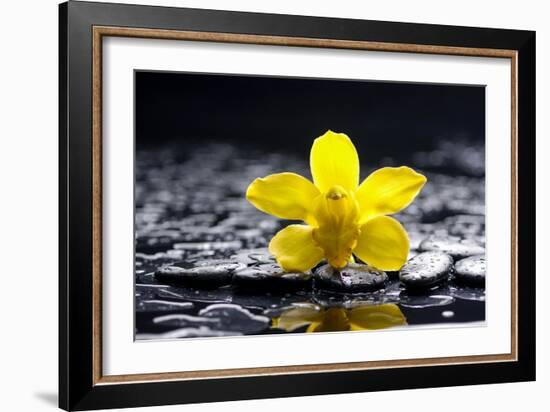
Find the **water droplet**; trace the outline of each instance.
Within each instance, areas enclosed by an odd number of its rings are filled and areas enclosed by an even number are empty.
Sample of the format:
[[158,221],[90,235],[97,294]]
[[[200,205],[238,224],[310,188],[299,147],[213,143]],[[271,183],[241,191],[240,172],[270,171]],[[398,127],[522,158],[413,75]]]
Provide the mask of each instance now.
[[454,312],[452,311],[444,311],[440,314],[445,318],[450,318],[454,317]]

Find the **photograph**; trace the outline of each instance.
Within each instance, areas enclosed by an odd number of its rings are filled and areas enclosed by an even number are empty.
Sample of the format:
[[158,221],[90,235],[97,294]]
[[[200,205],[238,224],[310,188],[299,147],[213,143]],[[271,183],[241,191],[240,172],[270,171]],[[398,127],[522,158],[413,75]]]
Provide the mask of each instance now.
[[486,327],[485,267],[485,181],[486,93],[484,85],[396,82],[370,80],[134,70],[134,127],[135,341],[296,333],[370,333],[390,329],[399,337],[399,330],[414,328]]
[[[57,292],[34,287],[40,295],[58,297],[57,328],[47,328],[58,332],[58,406],[65,410],[96,410],[204,403],[223,408],[222,401],[262,401],[280,411],[283,398],[303,405],[318,396],[337,399],[335,407],[346,408],[346,393],[375,408],[387,407],[389,396],[405,399],[398,406],[424,405],[426,389],[439,405],[466,406],[449,400],[449,387],[463,386],[469,403],[490,399],[525,399],[512,391],[502,398],[493,384],[534,381],[538,378],[536,272],[536,180],[537,38],[540,24],[513,24],[500,13],[465,13],[464,18],[430,17],[434,7],[398,16],[393,6],[385,16],[369,8],[350,15],[302,9],[294,12],[133,4],[69,1],[58,6],[58,116],[51,121],[58,126],[58,275]],[[16,205],[35,203],[7,196]],[[36,169],[28,169],[29,180],[36,183]],[[26,148],[31,156],[45,157],[43,152]],[[470,392],[482,384],[478,399]]]

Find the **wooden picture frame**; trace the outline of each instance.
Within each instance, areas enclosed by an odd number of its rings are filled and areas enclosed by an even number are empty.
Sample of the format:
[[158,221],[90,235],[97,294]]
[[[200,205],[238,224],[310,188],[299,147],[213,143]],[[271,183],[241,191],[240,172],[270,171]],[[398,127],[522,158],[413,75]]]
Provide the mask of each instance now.
[[[60,4],[59,46],[60,128],[60,172],[59,375],[60,407],[67,410],[77,410],[311,395],[535,380],[535,32],[523,31],[295,16],[81,2]],[[102,202],[102,182],[109,177],[102,174],[102,40],[106,36],[306,47],[503,58],[511,61],[512,90],[510,114],[512,150],[511,245],[511,352],[506,354],[284,366],[108,376],[102,375]]]

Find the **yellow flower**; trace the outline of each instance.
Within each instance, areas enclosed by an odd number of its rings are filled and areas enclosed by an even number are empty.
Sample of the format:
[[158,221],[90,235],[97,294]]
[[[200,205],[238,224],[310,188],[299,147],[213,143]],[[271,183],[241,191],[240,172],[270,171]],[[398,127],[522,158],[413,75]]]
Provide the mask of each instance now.
[[359,330],[375,330],[407,325],[407,320],[397,305],[393,304],[369,305],[364,305],[348,309],[333,307],[324,309],[312,304],[301,304],[290,308],[282,313],[279,317],[273,319],[272,327],[279,328],[291,332],[301,327],[307,326],[306,332],[354,331]]
[[310,165],[314,183],[298,174],[286,172],[255,179],[247,189],[246,198],[259,210],[283,219],[302,220],[306,225],[292,224],[278,232],[270,242],[269,249],[285,271],[306,271],[317,265],[324,257],[335,269],[341,269],[356,256],[365,262],[381,270],[399,270],[406,261],[409,250],[408,235],[400,223],[387,215],[399,212],[411,203],[427,181],[424,176],[405,166],[395,168],[387,167],[376,170],[359,185],[359,157],[352,142],[346,134],[328,131],[322,136],[314,140],[310,154]]

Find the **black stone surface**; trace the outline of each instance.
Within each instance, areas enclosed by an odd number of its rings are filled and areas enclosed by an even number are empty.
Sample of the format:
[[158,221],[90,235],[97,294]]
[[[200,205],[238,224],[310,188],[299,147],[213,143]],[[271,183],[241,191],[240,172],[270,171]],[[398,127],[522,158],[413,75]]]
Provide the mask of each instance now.
[[442,252],[434,251],[421,253],[411,258],[403,267],[399,273],[399,278],[402,283],[411,288],[426,288],[437,284],[447,279],[452,272],[453,268],[453,260],[450,255]]
[[419,248],[420,251],[427,252],[431,251],[442,252],[451,256],[455,259],[462,259],[466,257],[485,253],[485,248],[474,237],[468,238],[464,238],[457,236],[430,236],[420,243]]
[[383,287],[388,279],[388,275],[384,272],[376,269],[364,264],[350,263],[344,269],[336,270],[327,264],[315,270],[315,277],[316,283],[319,287],[347,292],[359,292],[374,291]]
[[470,285],[479,286],[483,286],[485,283],[486,266],[485,255],[470,256],[455,263],[455,275],[458,280]]
[[273,290],[279,289],[288,290],[302,289],[311,286],[312,273],[285,273],[277,263],[264,263],[257,265],[248,267],[234,272],[232,282],[236,286],[260,290],[264,289]]
[[244,264],[236,261],[220,259],[205,259],[205,260],[177,262],[160,268],[154,275],[159,281],[171,284],[196,285],[207,287],[217,287],[231,283],[232,278],[234,271],[245,268]]

